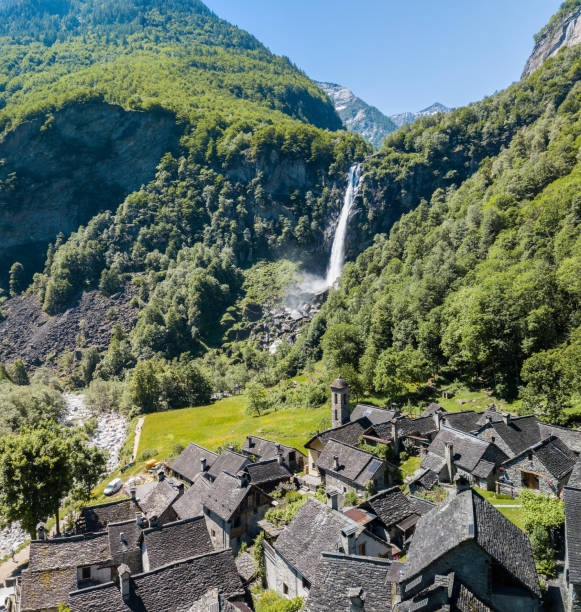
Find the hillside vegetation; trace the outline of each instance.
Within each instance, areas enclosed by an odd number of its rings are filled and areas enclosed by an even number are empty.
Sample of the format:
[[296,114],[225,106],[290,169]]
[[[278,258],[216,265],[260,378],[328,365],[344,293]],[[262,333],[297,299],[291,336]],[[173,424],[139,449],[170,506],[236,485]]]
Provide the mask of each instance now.
[[[363,388],[402,397],[433,376],[464,380],[491,387],[500,397],[515,398],[520,391],[524,412],[531,411],[551,420],[563,420],[579,398],[581,375],[581,322],[579,318],[581,293],[581,170],[579,154],[581,139],[581,48],[566,49],[528,79],[493,98],[436,120],[424,120],[387,138],[382,153],[365,165],[371,184],[389,185],[396,166],[391,159],[407,159],[407,167],[399,170],[412,174],[426,171],[437,177],[446,166],[457,177],[468,173],[478,157],[482,157],[475,173],[461,184],[436,189],[426,201],[396,222],[388,238],[383,235],[344,270],[340,289],[332,294],[302,343],[298,344],[287,358],[290,369],[306,358],[318,358],[321,346],[330,367],[347,372]],[[497,156],[484,154],[502,142],[504,146]]]

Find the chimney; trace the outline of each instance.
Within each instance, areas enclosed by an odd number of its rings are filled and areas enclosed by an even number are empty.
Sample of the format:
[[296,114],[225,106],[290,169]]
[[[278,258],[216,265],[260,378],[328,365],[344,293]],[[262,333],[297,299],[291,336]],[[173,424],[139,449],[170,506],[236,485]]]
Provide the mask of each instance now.
[[333,458],[333,470],[337,472],[339,469],[339,460],[338,456],[335,455]]
[[208,468],[207,467],[207,459],[204,457],[203,456],[200,460],[201,470],[202,473],[206,472]]
[[283,455],[282,450],[280,444],[277,443],[276,448],[276,455],[277,463],[280,465],[284,464],[283,463]]
[[395,419],[391,424],[391,434],[393,442],[393,448],[396,455],[400,454],[399,453],[400,447],[399,432],[399,428],[398,424]]
[[134,503],[136,503],[137,499],[136,498],[136,487],[132,487],[129,489],[131,500]]
[[362,587],[358,587],[354,588],[348,588],[348,595],[350,607],[349,608],[349,612],[360,612],[364,610],[365,594]]
[[249,478],[247,472],[241,470],[235,475],[238,479],[240,484],[240,488],[244,488],[248,486],[249,482]]
[[338,511],[338,492],[334,490],[331,490],[327,492],[327,506],[334,510]]
[[131,573],[130,568],[125,564],[119,565],[118,571],[120,582],[120,590],[123,600],[126,601],[130,598],[130,583]]
[[433,418],[435,426],[439,431],[441,427],[441,415],[439,411],[435,411],[433,414]]
[[505,425],[509,425],[511,421],[511,417],[510,413],[506,412],[503,412],[502,415],[502,419]]
[[156,528],[159,526],[158,523],[158,517],[156,514],[152,514],[149,518],[149,527],[152,528]]
[[142,513],[143,512],[137,512],[136,515],[136,524],[142,529],[146,527],[146,521]]
[[247,435],[247,438],[248,448],[252,448],[254,445],[253,440],[252,442],[252,437],[251,435]]
[[162,482],[165,478],[165,473],[163,469],[158,471],[158,482]]
[[127,545],[127,543],[125,539],[125,535],[124,532],[120,532],[119,536],[120,542],[121,543]]
[[453,461],[454,452],[453,448],[453,444],[450,442],[445,442],[445,459],[448,472],[449,482],[452,483],[454,482],[455,467]]
[[39,522],[36,528],[37,534],[37,539],[40,540],[46,540],[46,524],[43,522]]
[[359,525],[351,527],[346,527],[341,530],[341,542],[343,549],[344,554],[348,555],[355,554],[356,550],[356,545],[355,538]]

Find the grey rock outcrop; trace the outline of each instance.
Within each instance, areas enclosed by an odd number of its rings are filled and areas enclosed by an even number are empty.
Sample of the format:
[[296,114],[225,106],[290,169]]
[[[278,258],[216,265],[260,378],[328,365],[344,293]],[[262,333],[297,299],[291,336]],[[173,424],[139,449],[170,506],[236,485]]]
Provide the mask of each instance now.
[[406,124],[411,123],[416,120],[423,117],[430,116],[440,113],[448,113],[451,109],[438,102],[418,112],[406,112],[391,116],[390,118],[398,128]]
[[[152,179],[161,157],[176,146],[179,137],[174,116],[167,113],[127,111],[118,106],[97,102],[72,104],[50,115],[38,117],[19,125],[0,140],[0,264],[7,264],[21,254],[26,258],[37,244],[40,248],[61,233],[70,234],[100,211],[118,206],[127,195]],[[38,248],[40,255],[46,250]]]
[[535,71],[548,59],[556,55],[562,47],[570,47],[581,43],[581,5],[554,23],[550,23],[540,34],[537,39],[534,49],[525,66],[522,76],[524,78],[530,75]]

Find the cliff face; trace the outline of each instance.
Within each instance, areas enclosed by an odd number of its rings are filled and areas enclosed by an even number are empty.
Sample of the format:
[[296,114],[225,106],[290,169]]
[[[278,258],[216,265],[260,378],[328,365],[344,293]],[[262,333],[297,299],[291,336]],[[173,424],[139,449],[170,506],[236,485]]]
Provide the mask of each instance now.
[[446,113],[451,112],[449,108],[437,102],[419,112],[406,112],[391,116],[390,118],[398,128],[408,123],[410,123],[422,117],[431,116],[440,113]]
[[34,259],[35,251],[41,256],[42,248],[32,248],[54,240],[59,233],[69,234],[100,211],[117,207],[125,196],[153,178],[156,167],[164,153],[176,147],[179,138],[172,115],[162,113],[126,111],[117,106],[96,102],[69,106],[51,115],[26,122],[7,134],[0,143],[0,262],[7,264],[17,254],[29,260]]
[[577,7],[562,18],[551,24],[543,31],[537,39],[534,49],[525,66],[522,77],[527,77],[540,67],[544,61],[557,54],[562,47],[570,47],[581,43],[581,7]]
[[347,129],[360,135],[379,149],[386,135],[394,131],[397,127],[392,120],[376,108],[368,104],[359,98],[349,89],[340,85],[330,83],[318,82],[319,87],[330,97],[334,104],[336,110]]

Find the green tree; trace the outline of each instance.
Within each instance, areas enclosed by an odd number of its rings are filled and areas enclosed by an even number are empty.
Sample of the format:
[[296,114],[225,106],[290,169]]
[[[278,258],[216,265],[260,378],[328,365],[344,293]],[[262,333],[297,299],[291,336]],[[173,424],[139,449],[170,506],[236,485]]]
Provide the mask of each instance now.
[[130,407],[134,407],[141,413],[147,413],[159,410],[161,389],[158,377],[159,363],[154,360],[145,360],[137,363],[134,369],[126,393],[126,402]]
[[329,369],[340,371],[343,365],[349,365],[356,369],[358,368],[360,356],[363,354],[364,344],[360,331],[355,325],[344,323],[338,323],[328,328],[322,338],[322,345],[324,353]]
[[6,523],[20,522],[24,530],[34,537],[37,524],[53,514],[56,518],[57,533],[60,529],[58,517],[61,501],[70,494],[76,499],[87,501],[105,466],[105,456],[102,451],[88,445],[85,435],[79,430],[74,432],[68,428],[46,423],[22,430],[19,435],[3,437],[0,441],[0,513]]
[[13,383],[20,386],[24,386],[29,384],[29,380],[25,364],[21,359],[15,360],[10,369],[10,377]]
[[253,416],[259,416],[268,409],[268,402],[264,387],[258,383],[254,382],[251,382],[246,385],[245,392],[247,396],[246,407],[246,412]]
[[21,293],[26,289],[25,278],[25,273],[23,265],[19,262],[15,262],[10,268],[9,279],[9,290],[12,297]]

